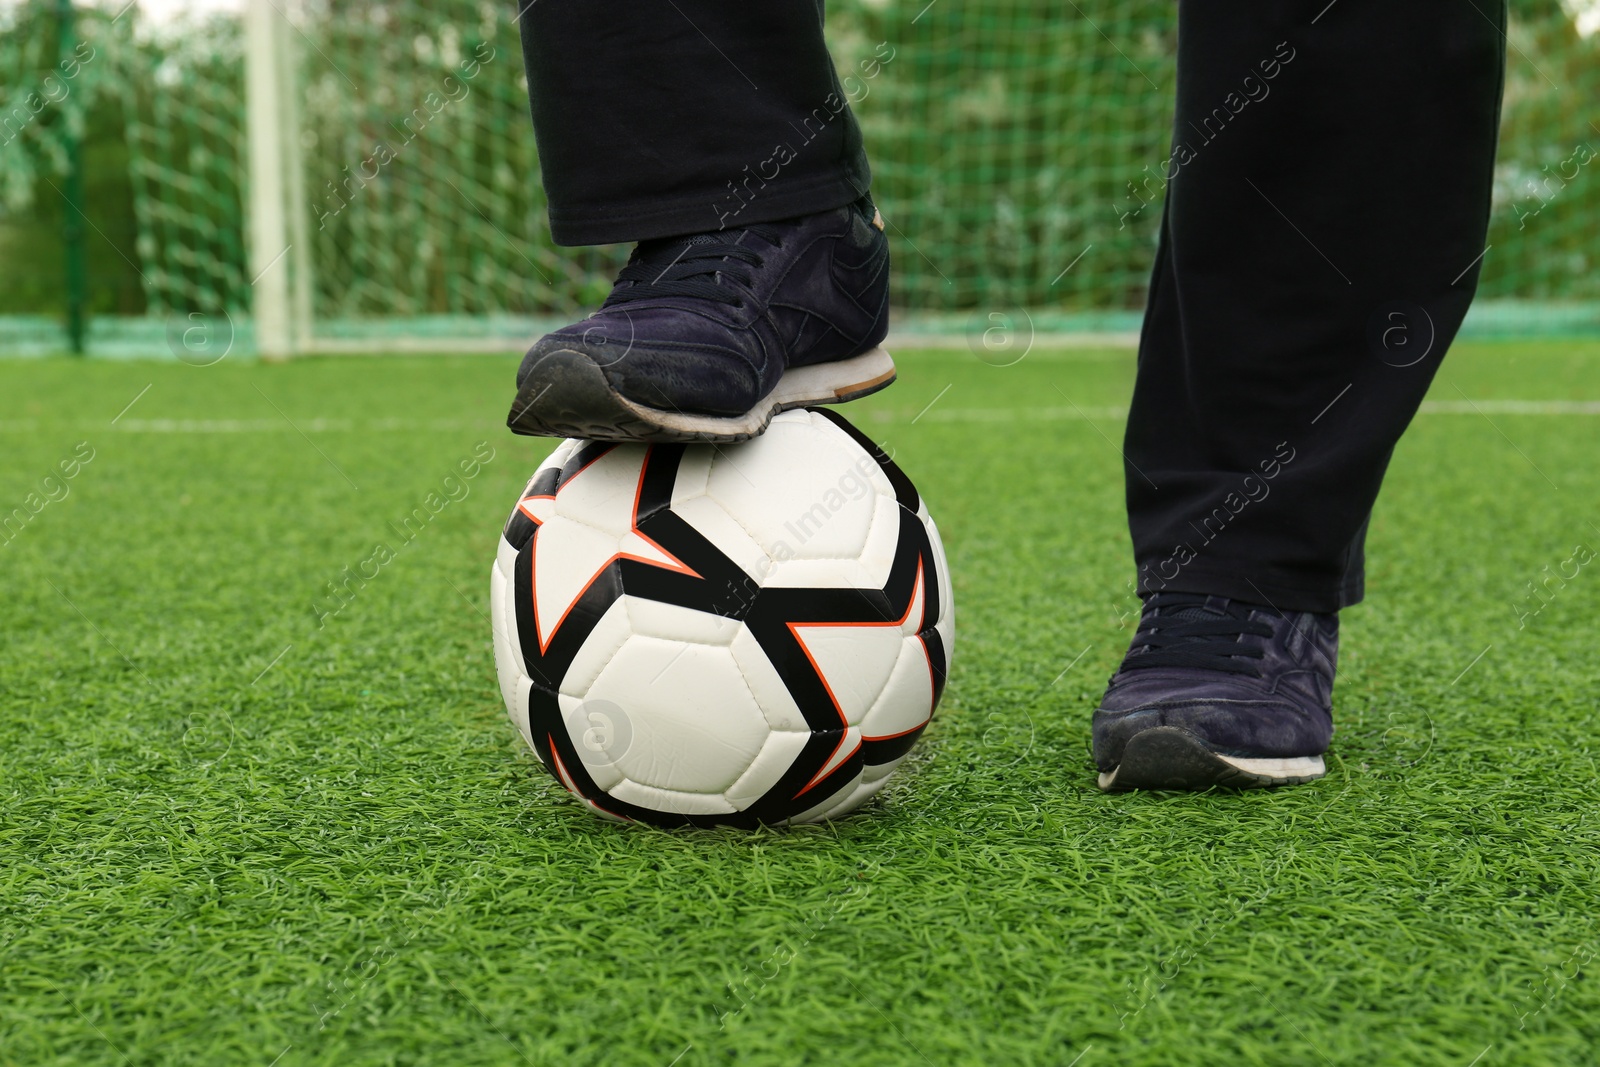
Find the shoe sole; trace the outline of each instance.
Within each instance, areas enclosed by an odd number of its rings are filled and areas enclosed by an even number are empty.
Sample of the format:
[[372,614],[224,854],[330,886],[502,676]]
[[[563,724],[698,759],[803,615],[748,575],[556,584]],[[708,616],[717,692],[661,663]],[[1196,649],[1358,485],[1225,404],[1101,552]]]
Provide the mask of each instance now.
[[775,415],[789,409],[811,405],[841,403],[874,393],[893,383],[897,372],[888,351],[877,347],[849,359],[788,370],[772,391],[743,416],[721,417],[655,409],[629,400],[614,390],[601,368],[585,353],[575,350],[553,350],[542,359],[518,393],[506,424],[517,434],[606,441],[661,443],[734,443],[760,436]]
[[1216,787],[1244,789],[1300,784],[1320,778],[1327,772],[1322,756],[1278,758],[1248,758],[1224,756],[1210,749],[1199,737],[1178,727],[1164,726],[1142,731],[1129,739],[1118,767],[1099,775],[1098,786],[1105,791],[1144,790],[1175,790],[1196,791]]

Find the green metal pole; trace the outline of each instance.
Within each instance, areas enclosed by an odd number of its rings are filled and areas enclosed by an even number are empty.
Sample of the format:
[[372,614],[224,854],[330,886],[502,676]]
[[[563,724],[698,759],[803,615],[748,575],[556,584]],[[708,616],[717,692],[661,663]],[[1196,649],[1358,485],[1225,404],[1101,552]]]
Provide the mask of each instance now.
[[[65,196],[68,201],[64,231],[67,295],[67,328],[70,350],[77,356],[85,353],[87,286],[84,242],[83,211],[82,131],[83,111],[68,101],[63,109],[64,139],[68,162]],[[76,48],[73,0],[58,0],[58,53],[64,70]]]

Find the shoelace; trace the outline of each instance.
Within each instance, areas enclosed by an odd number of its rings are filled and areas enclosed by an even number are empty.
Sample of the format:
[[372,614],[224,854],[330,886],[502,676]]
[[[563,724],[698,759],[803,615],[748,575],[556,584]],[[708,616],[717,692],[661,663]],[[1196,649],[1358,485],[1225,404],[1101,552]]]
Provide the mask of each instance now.
[[1261,677],[1259,669],[1244,660],[1261,660],[1264,649],[1242,643],[1245,635],[1269,637],[1274,633],[1270,624],[1249,618],[1251,606],[1217,598],[1220,608],[1208,603],[1208,598],[1198,594],[1154,594],[1147,603],[1133,649],[1122,665],[1123,670],[1162,667],[1198,668]]
[[641,242],[617,279],[617,284],[603,306],[611,306],[648,299],[692,297],[742,308],[755,271],[765,263],[761,251],[745,242],[750,234],[775,247],[782,247],[778,231],[768,226],[752,225],[717,235],[704,234],[691,237]]

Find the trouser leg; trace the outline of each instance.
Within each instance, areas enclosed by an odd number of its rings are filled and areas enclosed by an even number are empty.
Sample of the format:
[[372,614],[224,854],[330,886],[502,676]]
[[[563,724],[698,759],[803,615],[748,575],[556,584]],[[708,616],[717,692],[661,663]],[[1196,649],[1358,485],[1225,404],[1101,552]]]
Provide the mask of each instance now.
[[1144,325],[1125,449],[1128,510],[1142,592],[1170,590],[1221,594],[1291,610],[1332,611],[1361,599],[1363,535],[1386,465],[1464,316],[1476,284],[1487,227],[1504,58],[1504,7],[1496,0],[1341,0],[1258,5],[1226,0],[1180,0],[1177,114],[1160,243]]
[[859,130],[824,43],[822,0],[538,0],[519,0],[521,36],[540,162],[554,239],[564,245],[620,242],[688,234],[792,217],[842,206],[864,195],[870,178]]

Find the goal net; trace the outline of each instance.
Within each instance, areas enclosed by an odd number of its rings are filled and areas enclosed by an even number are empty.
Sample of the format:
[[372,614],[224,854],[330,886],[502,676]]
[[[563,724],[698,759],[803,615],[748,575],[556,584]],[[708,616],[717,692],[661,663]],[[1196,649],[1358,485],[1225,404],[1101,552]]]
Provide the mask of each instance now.
[[[0,3],[0,125],[0,274],[45,269],[17,255],[56,236],[28,230],[30,216],[67,219],[61,202],[74,141],[82,141],[87,175],[91,298],[97,338],[126,322],[163,337],[175,315],[224,320],[268,352],[510,349],[603,299],[626,248],[560,249],[549,240],[512,4],[503,0],[244,0],[187,14],[142,0],[76,8],[76,74],[61,67],[57,0]],[[877,201],[896,231],[894,298],[902,321],[925,331],[964,332],[993,312],[1026,313],[1039,331],[1126,330],[1137,324],[1159,221],[1159,204],[1140,209],[1170,137],[1176,15],[1172,0],[1119,0],[1066,11],[1054,0],[838,0],[829,4],[828,38],[872,155]],[[1479,330],[1600,332],[1600,144],[1600,0],[1513,0],[1495,208],[1475,319]],[[0,315],[60,315],[60,284],[35,281],[27,308],[0,299]]]

